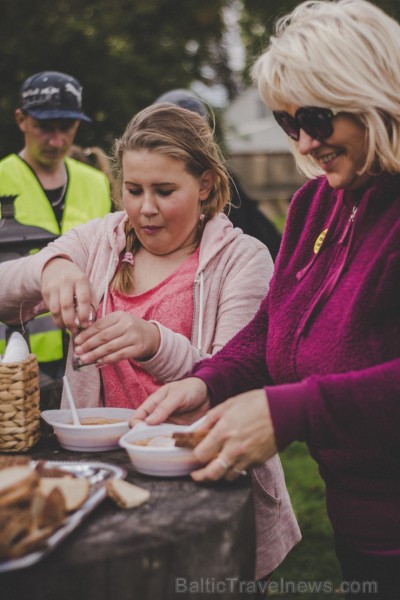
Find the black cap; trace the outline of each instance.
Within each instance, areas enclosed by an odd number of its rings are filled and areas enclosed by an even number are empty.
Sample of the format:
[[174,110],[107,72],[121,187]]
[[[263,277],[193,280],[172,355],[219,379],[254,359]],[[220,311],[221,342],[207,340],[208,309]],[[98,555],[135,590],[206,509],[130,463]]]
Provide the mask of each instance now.
[[20,92],[20,107],[23,111],[39,120],[56,119],[76,119],[91,122],[91,119],[82,112],[82,85],[73,77],[63,73],[51,71],[47,71],[38,73],[28,78],[22,85]]
[[207,120],[208,116],[208,111],[206,105],[201,98],[194,93],[184,89],[173,89],[173,90],[166,92],[157,98],[154,102],[154,104],[167,103],[173,104],[197,113],[202,117]]

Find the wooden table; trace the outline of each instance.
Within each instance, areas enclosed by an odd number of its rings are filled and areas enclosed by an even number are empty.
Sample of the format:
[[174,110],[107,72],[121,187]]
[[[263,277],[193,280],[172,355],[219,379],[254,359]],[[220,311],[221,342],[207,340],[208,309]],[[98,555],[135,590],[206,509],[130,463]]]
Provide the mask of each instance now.
[[233,483],[222,482],[215,485],[197,485],[189,478],[158,478],[141,475],[135,472],[125,451],[121,449],[102,453],[79,453],[61,449],[53,435],[44,437],[31,452],[33,458],[44,458],[49,460],[100,461],[119,465],[127,470],[127,480],[150,490],[150,500],[143,506],[130,510],[119,509],[108,499],[104,500],[75,531],[50,554],[37,564],[20,570],[0,574],[0,600],[163,600],[186,598],[197,600],[203,598],[253,598],[250,594],[239,593],[239,587],[231,581],[253,581],[254,542],[253,507],[249,479],[242,478]]

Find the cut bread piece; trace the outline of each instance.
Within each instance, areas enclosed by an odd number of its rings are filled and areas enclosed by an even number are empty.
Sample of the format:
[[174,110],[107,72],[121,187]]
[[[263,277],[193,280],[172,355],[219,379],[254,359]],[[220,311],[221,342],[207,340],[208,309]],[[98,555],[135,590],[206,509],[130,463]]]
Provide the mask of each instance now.
[[35,529],[16,543],[9,548],[8,558],[16,558],[32,552],[38,551],[44,548],[48,539],[55,529],[54,527],[48,527],[41,529]]
[[198,443],[203,440],[209,431],[207,430],[197,430],[190,432],[175,432],[171,435],[175,441],[175,447],[181,447],[192,448],[196,447]]
[[[90,494],[90,484],[88,479],[76,477],[57,468],[48,467],[42,463],[37,471],[35,467],[36,461],[28,460],[29,464],[24,461],[19,461],[12,466],[13,461],[3,461],[0,467],[0,560],[14,558],[44,549],[50,536],[62,526],[69,514],[80,508]],[[44,472],[48,473],[49,477],[39,477]]]
[[63,495],[65,500],[65,506],[68,513],[76,510],[86,501],[89,496],[90,490],[90,486],[89,481],[85,478],[52,477],[41,477],[39,484],[39,490],[46,496],[48,496],[54,488],[59,488]]
[[0,559],[7,557],[13,543],[25,536],[30,530],[32,523],[31,513],[29,507],[17,509],[13,508],[7,508],[2,510],[0,514]]
[[37,481],[32,480],[22,483],[20,487],[14,487],[10,492],[2,494],[0,497],[0,509],[16,507],[19,505],[30,503],[31,498],[33,494],[37,487]]
[[33,469],[30,465],[17,465],[9,467],[0,470],[0,496],[11,491],[16,488],[24,484],[28,481],[29,482],[37,477]]
[[40,490],[36,491],[33,497],[31,506],[33,522],[35,523],[36,528],[40,529],[46,527],[58,527],[63,521],[67,513],[66,506],[66,502],[63,494],[59,487],[54,487],[46,497]]
[[38,528],[51,527],[58,527],[63,521],[67,513],[67,510],[65,498],[59,487],[55,487],[46,497],[42,512],[38,520]]
[[140,506],[148,500],[150,496],[150,492],[147,490],[139,487],[126,481],[119,479],[112,479],[107,481],[106,486],[108,496],[117,503],[116,504],[122,508],[132,508]]
[[22,466],[17,465],[0,470],[0,507],[5,507],[28,500],[32,492],[33,488],[37,486],[38,476],[30,465]]

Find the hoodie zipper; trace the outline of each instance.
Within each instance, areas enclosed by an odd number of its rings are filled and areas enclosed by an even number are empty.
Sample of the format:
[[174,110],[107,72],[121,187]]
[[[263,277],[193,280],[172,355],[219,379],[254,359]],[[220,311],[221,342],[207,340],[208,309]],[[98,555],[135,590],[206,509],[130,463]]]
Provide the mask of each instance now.
[[191,340],[192,344],[194,340],[195,326],[197,320],[198,315],[198,327],[197,342],[196,346],[199,351],[202,352],[202,340],[203,318],[203,296],[204,280],[203,271],[201,271],[194,280],[193,293],[193,297],[194,309],[192,325]]
[[325,303],[335,287],[340,277],[344,270],[352,243],[354,231],[354,223],[356,215],[358,211],[359,206],[356,202],[352,208],[351,214],[347,222],[344,230],[338,242],[340,248],[341,258],[339,264],[331,275],[327,279],[302,319],[297,331],[297,336],[306,336],[311,324],[311,318],[317,310],[320,310]]
[[351,230],[352,230],[355,217],[358,210],[358,204],[354,204],[352,208],[352,211],[344,231],[340,239],[339,239],[338,243],[344,245],[345,242]]

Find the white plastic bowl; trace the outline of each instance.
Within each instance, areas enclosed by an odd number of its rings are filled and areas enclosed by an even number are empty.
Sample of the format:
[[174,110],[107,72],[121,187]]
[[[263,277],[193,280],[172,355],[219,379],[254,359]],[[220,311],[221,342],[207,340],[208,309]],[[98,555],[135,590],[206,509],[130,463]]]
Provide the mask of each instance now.
[[165,424],[154,426],[150,426],[139,424],[127,433],[123,435],[119,442],[121,447],[125,448],[136,471],[144,474],[165,477],[185,476],[202,465],[195,458],[192,450],[187,448],[172,447],[143,446],[134,444],[133,442],[171,433],[177,431],[187,431],[188,427],[171,424]]
[[72,424],[72,415],[70,409],[52,410],[46,410],[41,413],[42,418],[53,427],[58,440],[61,446],[67,449],[75,451],[105,451],[114,449],[119,447],[119,440],[122,435],[129,431],[129,421],[135,411],[132,409],[100,407],[88,408],[77,409],[78,415],[81,420],[90,417],[98,417],[108,419],[117,419],[121,420],[120,422],[96,425],[88,425],[76,426]]

